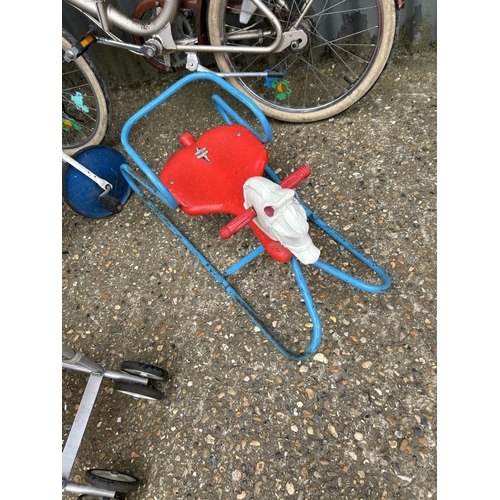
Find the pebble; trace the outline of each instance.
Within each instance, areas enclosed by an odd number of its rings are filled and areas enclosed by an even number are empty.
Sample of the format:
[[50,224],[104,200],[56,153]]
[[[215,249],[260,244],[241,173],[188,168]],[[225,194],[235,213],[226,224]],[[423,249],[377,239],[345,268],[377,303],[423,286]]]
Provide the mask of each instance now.
[[313,390],[310,388],[306,388],[305,391],[307,395],[309,400],[312,400],[314,398],[315,394],[314,390]]
[[404,438],[401,442],[400,446],[400,450],[406,453],[410,454],[412,453],[412,449],[410,445],[409,447],[408,441],[405,439]]
[[263,481],[256,481],[254,487],[254,492],[255,496],[257,496],[261,493],[261,489],[262,487]]
[[264,470],[265,466],[265,462],[261,460],[262,461],[257,462],[256,466],[255,467],[255,474],[257,475],[261,475]]
[[323,353],[318,353],[314,355],[313,359],[316,361],[323,363],[328,363],[328,359],[326,357]]
[[333,424],[329,423],[328,426],[328,430],[333,436],[338,438],[338,435],[335,426]]

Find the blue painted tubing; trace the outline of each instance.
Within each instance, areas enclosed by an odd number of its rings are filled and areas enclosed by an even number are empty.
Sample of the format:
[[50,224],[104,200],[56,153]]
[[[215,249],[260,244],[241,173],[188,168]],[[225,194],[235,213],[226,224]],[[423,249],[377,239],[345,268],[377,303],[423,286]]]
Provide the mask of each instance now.
[[311,357],[319,347],[322,337],[322,325],[313,300],[297,259],[292,256],[291,263],[297,283],[301,292],[313,325],[313,329],[309,346],[302,352],[293,351],[284,345],[282,341],[269,329],[263,324],[259,316],[251,307],[232,287],[223,288],[239,305],[266,337],[277,349],[284,356],[293,361],[304,361]]
[[[122,136],[121,138],[124,148],[146,177],[147,181],[139,179],[137,176],[134,176],[137,181],[142,185],[153,191],[156,196],[170,208],[174,210],[178,208],[178,203],[167,188],[163,184],[156,175],[128,143],[128,135],[133,124],[129,120],[122,130]],[[122,165],[121,171],[130,183],[132,171],[128,165]],[[134,191],[138,192],[135,188]]]
[[151,183],[148,178],[142,177],[144,178],[139,177],[131,168],[128,164],[124,164],[120,167],[123,175],[127,181],[137,194],[139,194],[139,188],[136,182],[141,186],[145,188],[163,202],[173,209],[178,208],[170,206],[165,197],[165,192],[159,192],[156,188],[157,183]]
[[[212,100],[219,113],[227,124],[232,124],[233,122],[230,117],[236,122],[250,130],[262,143],[266,144],[272,140],[272,132],[268,122],[260,122],[264,129],[264,135],[261,135],[244,120],[221,98],[217,95],[213,95]],[[260,112],[259,108],[256,109]],[[254,104],[251,100],[252,105]]]
[[[304,352],[295,352],[286,347],[283,343],[261,320],[259,316],[243,297],[235,290],[227,280],[205,257],[177,227],[156,205],[139,186],[147,187],[147,183],[144,183],[128,165],[124,164],[122,168],[122,172],[134,191],[141,199],[159,218],[211,274],[221,286],[240,307],[273,345],[277,348],[279,352],[292,361],[302,361],[308,359],[318,348],[321,342],[322,330],[322,325],[313,300],[297,260],[293,257],[291,261],[296,280],[313,324],[313,330],[310,343]],[[231,268],[235,271],[243,266],[242,262],[247,263],[263,251],[263,247],[259,246],[249,255]]]
[[382,284],[378,285],[368,283],[352,276],[338,269],[331,265],[320,260],[316,261],[313,265],[318,268],[328,273],[357,288],[370,293],[381,293],[387,289],[391,283],[390,278],[387,273],[363,252],[343,237],[329,226],[317,215],[306,208],[308,218],[349,251],[362,262],[375,272],[382,280]]
[[225,271],[224,273],[225,277],[230,276],[241,269],[247,264],[265,251],[263,245],[260,245],[244,257],[239,261]]

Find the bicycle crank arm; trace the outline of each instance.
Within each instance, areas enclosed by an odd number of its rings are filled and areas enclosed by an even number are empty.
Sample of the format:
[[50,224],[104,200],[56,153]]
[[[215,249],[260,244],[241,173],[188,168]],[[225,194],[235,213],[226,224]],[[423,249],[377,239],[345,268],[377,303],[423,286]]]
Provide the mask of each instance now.
[[152,47],[146,44],[142,45],[137,45],[116,40],[109,39],[101,37],[96,38],[97,43],[114,47],[128,50],[143,56],[150,57],[154,57],[158,54],[156,53],[161,51],[161,46],[157,47]]
[[63,160],[70,164],[84,175],[92,180],[102,188],[106,192],[112,191],[113,187],[109,182],[101,178],[92,172],[68,155],[63,151],[62,156]]

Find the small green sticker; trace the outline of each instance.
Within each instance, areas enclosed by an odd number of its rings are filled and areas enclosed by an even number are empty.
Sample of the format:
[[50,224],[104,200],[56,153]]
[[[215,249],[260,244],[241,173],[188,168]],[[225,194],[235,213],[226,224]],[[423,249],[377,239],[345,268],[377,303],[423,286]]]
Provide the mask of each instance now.
[[287,97],[286,96],[292,93],[292,90],[288,87],[289,83],[287,80],[283,80],[279,81],[278,80],[274,80],[271,85],[276,91],[277,89],[277,97],[279,100],[283,100]]
[[74,130],[78,131],[82,130],[82,126],[77,123],[74,119],[70,118],[64,118],[63,116],[62,121],[62,129],[67,132],[67,131]]

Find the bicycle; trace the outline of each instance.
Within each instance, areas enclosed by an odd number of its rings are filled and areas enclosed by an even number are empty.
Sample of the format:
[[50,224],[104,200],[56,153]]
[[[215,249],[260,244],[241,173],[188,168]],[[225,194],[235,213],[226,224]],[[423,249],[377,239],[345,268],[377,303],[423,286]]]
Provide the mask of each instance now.
[[[142,57],[161,71],[172,71],[181,66],[190,71],[211,71],[199,63],[199,54],[211,53],[220,72],[216,73],[256,103],[266,116],[282,121],[300,123],[319,121],[335,116],[355,104],[375,85],[389,62],[397,32],[399,11],[404,7],[404,0],[171,0],[140,0],[132,15],[126,14],[108,0],[64,0],[91,20],[92,24],[87,34],[79,41],[63,29],[62,110],[63,150],[70,155],[86,146],[98,144],[103,140],[111,120],[111,104],[107,87],[100,73],[86,51],[96,42],[130,51]],[[129,43],[112,32],[115,27],[132,36],[134,43]],[[107,37],[98,36],[98,27]]]

